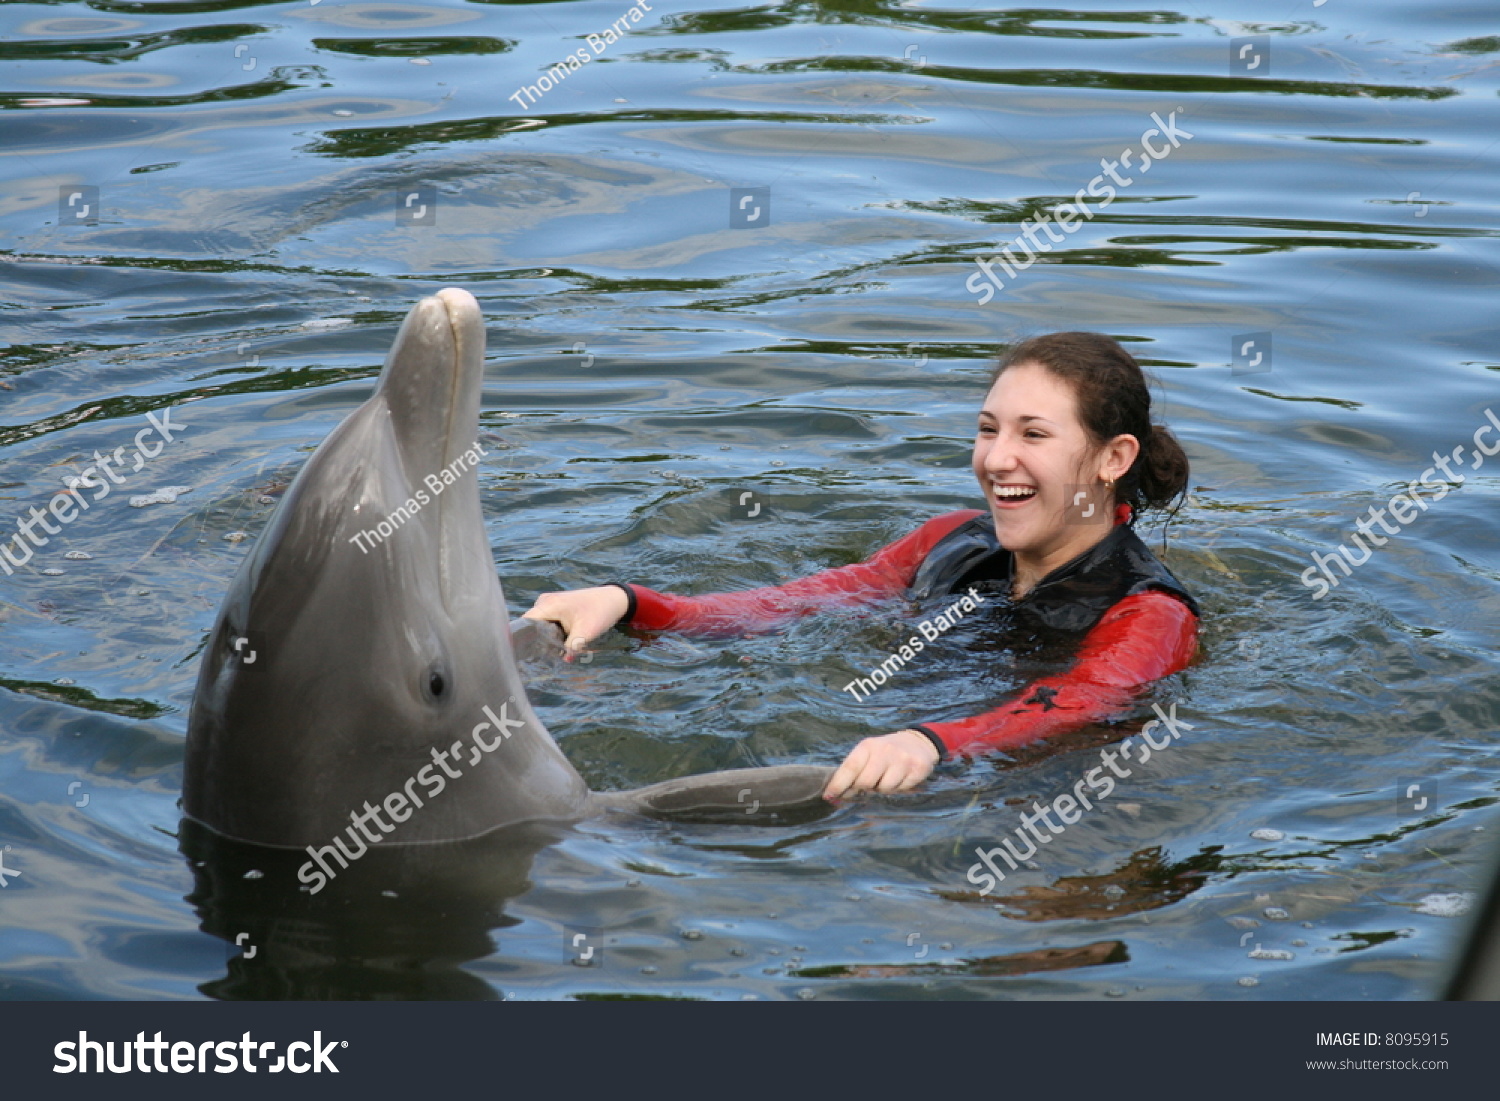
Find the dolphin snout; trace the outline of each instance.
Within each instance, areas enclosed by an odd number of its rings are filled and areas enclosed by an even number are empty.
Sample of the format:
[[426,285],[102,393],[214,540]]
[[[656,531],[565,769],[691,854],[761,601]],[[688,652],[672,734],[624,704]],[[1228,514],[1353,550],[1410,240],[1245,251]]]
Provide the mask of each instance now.
[[447,309],[451,321],[456,325],[471,320],[482,324],[482,316],[476,299],[466,290],[456,287],[448,287],[439,291],[433,296],[442,302]]

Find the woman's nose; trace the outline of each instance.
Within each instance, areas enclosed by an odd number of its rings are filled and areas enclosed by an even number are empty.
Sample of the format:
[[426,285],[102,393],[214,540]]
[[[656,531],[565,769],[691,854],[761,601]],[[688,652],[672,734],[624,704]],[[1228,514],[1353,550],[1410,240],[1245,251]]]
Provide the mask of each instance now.
[[1008,472],[1015,469],[1016,463],[1015,451],[1013,445],[1002,436],[990,441],[988,449],[984,456],[982,465],[984,470],[992,474]]

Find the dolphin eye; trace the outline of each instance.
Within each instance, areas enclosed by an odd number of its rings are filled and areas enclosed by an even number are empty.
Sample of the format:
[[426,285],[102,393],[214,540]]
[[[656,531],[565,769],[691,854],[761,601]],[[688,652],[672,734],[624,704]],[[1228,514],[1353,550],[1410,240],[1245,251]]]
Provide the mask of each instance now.
[[444,703],[451,693],[451,676],[442,659],[432,663],[421,678],[421,689],[427,700],[434,703]]

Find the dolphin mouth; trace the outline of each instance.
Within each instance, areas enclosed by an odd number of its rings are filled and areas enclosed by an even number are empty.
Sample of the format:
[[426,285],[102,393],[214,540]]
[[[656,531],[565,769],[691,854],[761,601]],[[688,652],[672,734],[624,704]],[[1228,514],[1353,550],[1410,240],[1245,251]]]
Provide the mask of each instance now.
[[493,571],[479,498],[477,466],[486,453],[477,441],[484,374],[485,326],[478,302],[468,291],[450,286],[422,299],[406,316],[387,357],[376,391],[377,404],[384,407],[402,472],[401,496],[384,502],[386,510],[422,515],[421,523],[436,541],[440,598],[451,614],[470,602],[480,564]]
[[448,287],[432,296],[445,310],[452,350],[447,407],[448,423],[443,436],[445,467],[474,445],[477,434],[485,338],[484,323],[478,303],[470,293],[460,288]]
[[421,300],[406,316],[387,357],[376,390],[389,412],[391,425],[411,482],[419,485],[448,467],[475,443],[482,387],[485,329],[478,303],[469,292],[452,286]]
[[[479,411],[482,399],[485,334],[482,315],[474,296],[459,288],[444,288],[434,297],[444,310],[451,344],[450,383],[448,398],[448,422],[443,433],[443,475],[464,464],[461,456],[478,446]],[[442,550],[440,556],[440,589],[445,606],[451,611],[467,600],[468,572],[456,566],[476,541],[483,547],[485,564],[491,563],[479,500],[476,452],[458,486],[438,499],[439,530]]]

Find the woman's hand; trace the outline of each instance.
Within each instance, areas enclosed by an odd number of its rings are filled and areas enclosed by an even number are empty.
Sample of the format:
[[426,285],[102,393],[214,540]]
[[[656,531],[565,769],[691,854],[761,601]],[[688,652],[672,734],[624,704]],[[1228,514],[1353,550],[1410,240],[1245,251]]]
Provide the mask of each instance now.
[[522,617],[557,622],[566,636],[564,645],[567,656],[579,654],[588,643],[613,627],[628,610],[629,602],[623,590],[616,586],[604,586],[570,591],[542,593]]
[[930,774],[938,761],[937,749],[927,737],[918,731],[907,729],[879,736],[865,738],[852,750],[836,771],[823,792],[824,799],[836,799],[847,793],[870,790],[886,793],[913,789]]

